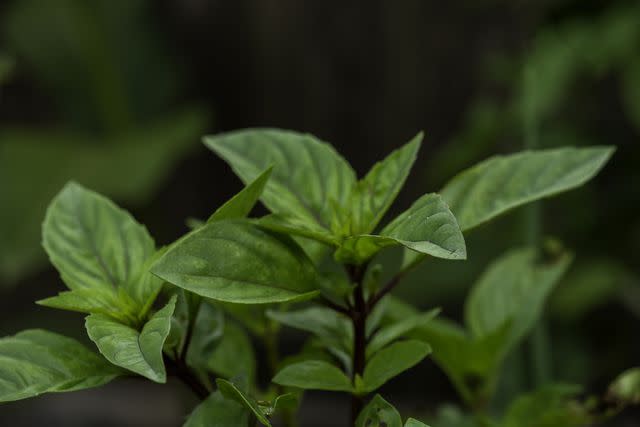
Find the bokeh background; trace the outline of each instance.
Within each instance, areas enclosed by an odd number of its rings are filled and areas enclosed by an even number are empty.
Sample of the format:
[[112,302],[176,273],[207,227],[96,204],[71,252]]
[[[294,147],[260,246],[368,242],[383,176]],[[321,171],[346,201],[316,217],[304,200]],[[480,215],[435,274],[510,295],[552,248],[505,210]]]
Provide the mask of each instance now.
[[[640,364],[640,50],[640,3],[632,0],[471,0],[443,1],[161,0],[6,0],[0,3],[0,334],[7,335],[27,327],[47,327],[85,340],[82,316],[35,306],[32,301],[57,293],[63,286],[40,247],[40,225],[48,202],[70,178],[113,198],[146,224],[159,243],[168,243],[187,230],[186,217],[204,218],[242,186],[231,170],[200,143],[201,135],[254,126],[272,126],[310,132],[335,145],[359,173],[423,129],[427,136],[414,170],[395,207],[400,211],[423,192],[436,191],[455,173],[491,155],[522,150],[527,136],[536,131],[540,147],[615,145],[619,150],[601,174],[585,188],[544,202],[542,231],[576,252],[575,264],[550,301],[544,318],[549,332],[553,379],[584,384],[588,392],[603,393],[607,383],[623,369]],[[166,388],[132,380],[116,382],[103,389],[42,398],[0,406],[0,425],[97,426],[177,426],[195,402],[179,383]],[[465,264],[428,261],[398,292],[425,307],[441,306],[448,317],[459,318],[466,291],[490,261],[508,249],[524,243],[522,212],[516,211],[468,236],[469,259]],[[393,380],[382,392],[400,408],[433,414],[439,405],[459,403],[448,381],[432,362],[424,362],[416,371]],[[310,393],[303,404],[302,426],[342,425],[349,403],[337,396]],[[529,352],[526,344],[508,362],[501,390],[504,401],[533,384],[527,367]],[[640,414],[629,409],[608,426],[639,426]],[[303,337],[289,333],[282,338],[284,352],[294,352]]]

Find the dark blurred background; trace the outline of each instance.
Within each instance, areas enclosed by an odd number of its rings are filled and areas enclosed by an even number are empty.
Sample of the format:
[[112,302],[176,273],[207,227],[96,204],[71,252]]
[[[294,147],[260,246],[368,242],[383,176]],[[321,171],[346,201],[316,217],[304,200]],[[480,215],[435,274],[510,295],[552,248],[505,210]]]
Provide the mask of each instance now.
[[[395,207],[399,211],[426,191],[436,191],[457,172],[493,154],[519,151],[524,146],[524,116],[534,117],[541,147],[617,145],[617,153],[601,174],[586,187],[544,202],[544,234],[556,237],[578,254],[571,270],[550,301],[545,318],[551,332],[554,380],[584,383],[588,392],[602,393],[608,381],[625,368],[640,364],[640,143],[640,2],[628,0],[482,0],[436,1],[169,0],[4,0],[0,5],[0,334],[7,335],[28,327],[45,327],[83,339],[83,316],[37,307],[32,301],[57,293],[63,286],[40,247],[40,225],[48,202],[69,178],[110,196],[147,225],[159,244],[168,243],[186,231],[185,217],[204,218],[242,186],[226,165],[199,143],[201,135],[254,126],[280,127],[310,132],[333,144],[360,173],[421,130],[427,133],[418,161]],[[177,426],[194,403],[182,386],[162,387],[135,381],[118,381],[103,389],[1,405],[0,425],[97,426]],[[441,306],[448,317],[459,318],[466,291],[490,261],[508,249],[523,243],[521,212],[517,211],[468,236],[469,259],[465,264],[428,261],[398,292],[425,307]],[[398,407],[413,414],[432,413],[442,402],[459,403],[444,375],[429,361],[412,373],[393,380],[382,392]],[[303,406],[302,426],[328,426],[348,408],[339,395],[309,394]],[[503,395],[527,389],[526,371],[514,356],[507,365]],[[638,412],[627,411],[610,426],[640,426]],[[301,342],[301,336],[285,335],[282,348],[292,353]],[[534,70],[535,79],[522,79],[524,70]]]

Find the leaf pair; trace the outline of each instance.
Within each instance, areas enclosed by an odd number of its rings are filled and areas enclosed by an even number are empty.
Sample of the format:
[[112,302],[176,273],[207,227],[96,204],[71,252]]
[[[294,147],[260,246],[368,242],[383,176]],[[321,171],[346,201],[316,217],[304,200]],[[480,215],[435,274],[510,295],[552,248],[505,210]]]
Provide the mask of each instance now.
[[[427,195],[377,235],[371,235],[402,187],[414,162],[422,138],[421,134],[374,166],[362,180],[358,181],[352,168],[331,146],[310,135],[272,129],[253,129],[204,138],[206,145],[227,161],[244,182],[249,182],[268,166],[274,165],[273,175],[265,187],[261,200],[275,214],[260,221],[263,226],[332,246],[339,261],[359,264],[369,259],[384,247],[402,245],[419,252],[449,259],[464,259],[466,255],[463,239],[454,217],[437,195]],[[320,253],[314,248],[313,259]]]
[[357,376],[354,384],[345,373],[335,366],[325,361],[317,360],[310,360],[292,364],[280,370],[273,380],[276,384],[304,389],[312,389],[332,391],[341,391],[356,394],[366,394],[375,390],[394,377],[417,364],[432,351],[429,345],[417,340],[411,340],[394,343],[377,353],[367,362],[362,378]]

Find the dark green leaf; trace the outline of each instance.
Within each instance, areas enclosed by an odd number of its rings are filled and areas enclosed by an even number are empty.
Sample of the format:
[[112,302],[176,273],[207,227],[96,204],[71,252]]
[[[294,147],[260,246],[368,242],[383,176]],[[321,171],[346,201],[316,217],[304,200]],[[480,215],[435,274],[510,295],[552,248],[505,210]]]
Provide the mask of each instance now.
[[210,216],[207,222],[211,222],[229,219],[235,219],[247,217],[259,199],[271,174],[272,168],[268,168],[259,175],[242,190],[219,208]]
[[186,422],[182,427],[249,427],[250,412],[243,406],[232,400],[225,398],[220,392],[216,392],[209,397],[194,410]]
[[314,290],[316,278],[315,269],[310,261],[293,241],[285,236],[273,234],[245,222],[237,221],[221,221],[207,224],[179,241],[152,267],[152,272],[172,284],[202,296],[222,301],[247,304],[271,303],[300,300],[314,297],[318,292]]
[[274,129],[248,129],[204,138],[205,144],[230,164],[234,171],[246,183],[252,180],[267,167],[274,165],[273,174],[266,186],[261,199],[269,209],[275,213],[295,216],[307,223],[321,225],[328,229],[333,219],[332,203],[344,206],[348,203],[352,189],[356,181],[355,174],[347,162],[335,152],[331,146],[317,139],[311,135]]
[[225,323],[224,333],[219,343],[209,357],[207,363],[209,370],[225,378],[245,377],[251,385],[255,379],[256,362],[254,352],[250,338],[242,328],[228,320]]
[[33,397],[48,392],[62,392],[79,390],[104,385],[125,372],[111,365],[100,356],[92,352],[75,340],[51,332],[40,330],[27,330],[10,337],[0,338],[0,402],[13,401]]
[[434,309],[428,312],[411,316],[402,320],[386,326],[375,334],[367,346],[367,357],[369,357],[392,342],[402,337],[412,330],[425,324],[432,320],[439,312],[439,309]]
[[441,192],[443,198],[449,205],[459,222],[461,230],[466,231],[518,206],[563,192],[580,186],[595,176],[613,154],[614,147],[591,147],[589,148],[565,148],[518,153],[513,155],[492,157],[461,173],[444,186]]
[[312,389],[334,391],[341,391],[350,392],[353,388],[350,380],[340,369],[329,363],[317,360],[315,361],[306,361],[292,364],[279,371],[272,381],[277,384],[304,389]]
[[504,352],[512,347],[528,333],[538,320],[548,296],[568,268],[572,258],[571,254],[561,253],[544,255],[531,248],[523,248],[510,251],[490,265],[473,287],[465,305],[465,318],[467,326],[476,338],[480,338],[494,333],[507,322],[511,323],[509,335],[505,345]]
[[402,188],[415,160],[423,137],[421,132],[408,143],[393,152],[382,161],[375,164],[363,179],[358,182],[351,204],[352,208],[349,213],[351,220],[350,235],[354,235],[371,233],[382,219]]
[[130,327],[102,315],[92,314],[86,318],[86,328],[89,336],[101,352],[110,362],[157,382],[162,383],[166,382],[166,374],[162,355],[164,343],[169,333],[172,315],[175,308],[176,300],[175,295],[165,307],[153,315],[140,332]]
[[376,395],[361,412],[356,420],[355,427],[402,427],[402,421],[400,415],[394,407],[390,403],[383,399],[380,395]]
[[271,423],[256,400],[246,394],[235,385],[227,380],[221,379],[217,379],[216,382],[219,390],[225,398],[235,401],[249,409],[261,424],[268,427],[272,427]]
[[414,366],[431,353],[431,349],[429,345],[423,342],[415,340],[396,342],[381,350],[371,357],[365,368],[363,376],[363,385],[364,389],[358,391],[370,392],[374,391],[391,379],[408,369]]

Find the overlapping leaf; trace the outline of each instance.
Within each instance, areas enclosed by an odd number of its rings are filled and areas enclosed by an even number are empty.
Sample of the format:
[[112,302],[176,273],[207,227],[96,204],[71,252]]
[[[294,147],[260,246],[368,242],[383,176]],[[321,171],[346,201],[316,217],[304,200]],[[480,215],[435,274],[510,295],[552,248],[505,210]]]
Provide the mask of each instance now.
[[152,267],[152,272],[172,284],[202,296],[222,301],[247,304],[272,303],[305,299],[318,295],[315,289],[316,273],[311,262],[300,249],[290,238],[268,232],[245,222],[237,221],[220,221],[207,224],[178,242]]
[[327,362],[318,360],[311,360],[292,364],[284,368],[278,372],[272,381],[277,384],[304,389],[311,389],[333,391],[340,391],[351,392],[353,389],[350,379],[337,367]]
[[45,330],[27,330],[12,336],[0,339],[0,402],[13,401],[33,397],[48,392],[66,392],[101,386],[124,374],[122,370],[110,364],[100,356],[92,352],[75,340]]

